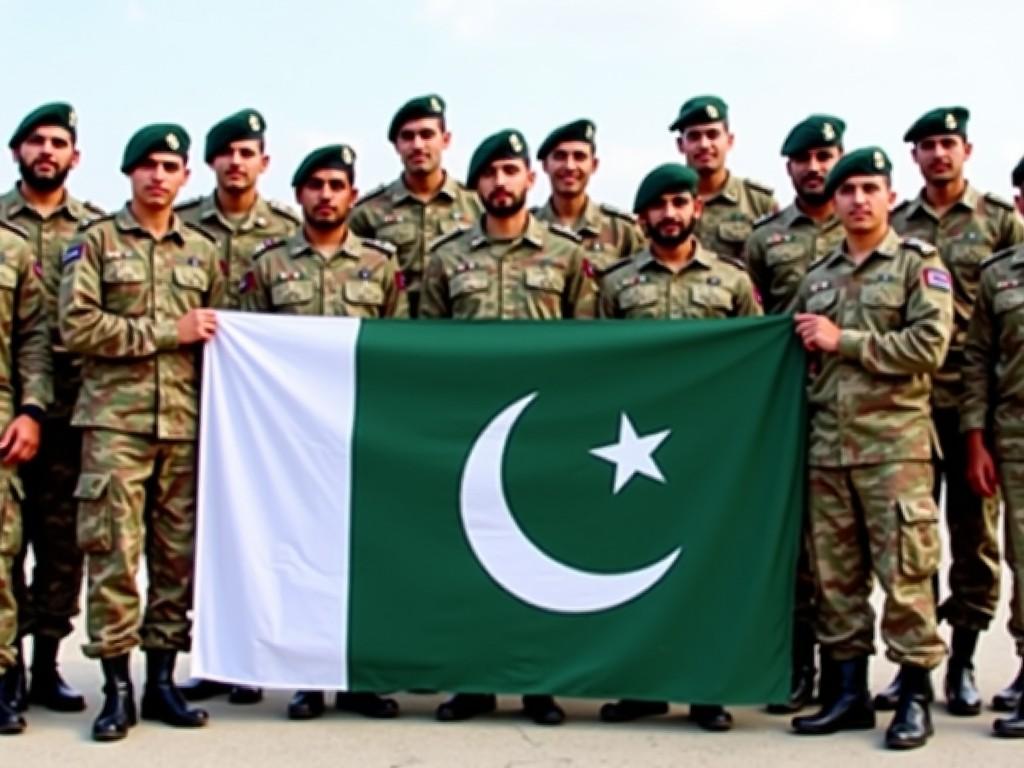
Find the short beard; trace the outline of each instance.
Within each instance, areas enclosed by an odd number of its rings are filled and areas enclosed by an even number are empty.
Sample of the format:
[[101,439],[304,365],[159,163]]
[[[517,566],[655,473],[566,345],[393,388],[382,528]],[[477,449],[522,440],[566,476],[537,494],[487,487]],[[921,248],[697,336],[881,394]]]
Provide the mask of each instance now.
[[811,208],[820,208],[824,206],[829,202],[831,198],[823,192],[810,192],[801,190],[796,193],[799,200]]
[[656,245],[665,248],[676,248],[690,238],[696,227],[698,220],[694,219],[676,235],[663,235],[657,227],[652,227],[649,232],[650,238]]
[[513,217],[523,209],[526,203],[526,195],[515,197],[513,201],[510,205],[495,206],[490,200],[483,200],[483,204],[487,214],[499,219],[505,219]]
[[21,179],[27,186],[36,191],[46,193],[53,192],[63,187],[71,169],[64,169],[57,172],[51,177],[43,177],[36,174],[32,168],[24,163],[19,161],[19,168]]
[[317,231],[325,232],[337,229],[344,225],[347,217],[343,217],[336,219],[326,220],[307,217],[306,224]]

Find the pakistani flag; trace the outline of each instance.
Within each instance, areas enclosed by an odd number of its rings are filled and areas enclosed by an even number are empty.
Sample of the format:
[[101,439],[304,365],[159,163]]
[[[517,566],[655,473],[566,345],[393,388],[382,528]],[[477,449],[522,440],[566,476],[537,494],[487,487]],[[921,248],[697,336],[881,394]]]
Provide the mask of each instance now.
[[784,700],[789,684],[792,597],[804,482],[803,359],[787,318],[681,322],[652,321],[476,323],[299,318],[222,313],[216,339],[206,347],[202,419],[194,672],[203,677],[268,687],[325,689],[485,691],[744,703]]

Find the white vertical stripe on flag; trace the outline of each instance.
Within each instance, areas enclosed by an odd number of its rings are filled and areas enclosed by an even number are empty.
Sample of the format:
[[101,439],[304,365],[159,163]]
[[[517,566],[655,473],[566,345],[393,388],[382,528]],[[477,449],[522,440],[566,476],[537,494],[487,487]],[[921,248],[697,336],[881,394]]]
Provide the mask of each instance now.
[[201,677],[273,688],[347,688],[347,661],[353,428],[355,420],[357,319],[305,318],[219,312],[217,336],[205,348],[201,418],[193,674]]

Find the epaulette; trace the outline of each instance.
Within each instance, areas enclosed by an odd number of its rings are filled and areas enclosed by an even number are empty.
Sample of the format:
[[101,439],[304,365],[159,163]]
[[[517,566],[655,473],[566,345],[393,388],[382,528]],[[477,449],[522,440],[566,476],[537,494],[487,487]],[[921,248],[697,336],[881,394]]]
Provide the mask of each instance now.
[[599,276],[603,278],[620,269],[625,266],[629,265],[633,260],[632,256],[627,256],[617,260],[604,269],[599,272]]
[[378,186],[357,200],[355,204],[357,206],[380,196],[387,191],[390,186],[389,182]]
[[1020,250],[1018,246],[1014,246],[994,253],[980,262],[980,269],[983,270],[989,266],[1015,253]]
[[90,201],[82,201],[82,206],[86,209],[92,214],[96,217],[104,216],[106,212],[104,209]]
[[179,211],[198,206],[203,200],[202,196],[198,196],[184,201],[174,206],[174,211]]
[[774,196],[774,189],[759,182],[747,178],[743,178],[743,183],[748,187],[767,196]]
[[267,200],[268,207],[275,212],[283,216],[296,224],[301,224],[302,222],[301,217],[289,206],[287,204],[272,200]]
[[254,261],[267,252],[284,244],[287,240],[287,238],[282,238],[268,238],[262,241],[252,254],[251,259]]
[[901,244],[919,252],[923,255],[931,255],[937,252],[935,246],[919,238],[913,237],[908,237],[904,238],[901,238]]
[[26,240],[30,239],[30,234],[15,223],[5,220],[0,219],[0,226]]
[[1014,211],[1015,209],[1011,203],[996,195],[989,193],[985,193],[984,196],[985,201],[996,207],[1009,211]]
[[715,253],[716,257],[721,261],[746,273],[746,267],[743,261],[730,255],[719,253]]
[[778,211],[770,212],[761,216],[753,222],[752,227],[755,229],[774,220],[780,216],[784,211]]
[[114,219],[116,213],[106,213],[98,217],[90,219],[84,219],[79,222],[79,231],[85,231],[99,223]]
[[577,243],[582,243],[582,237],[572,230],[560,224],[548,222],[547,225],[549,231],[572,240]]
[[632,223],[636,223],[637,219],[635,215],[622,210],[610,205],[602,203],[603,204],[599,204],[599,209],[604,213],[610,216],[623,219]]
[[207,240],[216,245],[217,244],[217,240],[215,236],[205,230],[200,226],[184,220],[182,223],[184,227],[188,229],[189,231],[197,233]]
[[890,211],[890,215],[895,214],[901,212],[910,205],[911,201],[909,199],[905,199],[899,203]]
[[469,226],[462,225],[436,238],[427,244],[427,251],[432,251],[438,247],[448,242],[453,240],[464,233],[469,229]]
[[386,241],[370,238],[363,238],[363,243],[382,252],[390,257],[397,254],[397,248],[391,243]]

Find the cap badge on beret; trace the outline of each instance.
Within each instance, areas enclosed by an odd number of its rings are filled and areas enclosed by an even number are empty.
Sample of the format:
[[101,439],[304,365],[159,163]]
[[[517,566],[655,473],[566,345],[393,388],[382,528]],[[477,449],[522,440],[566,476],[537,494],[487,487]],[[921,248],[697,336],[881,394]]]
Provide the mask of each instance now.
[[173,133],[168,133],[165,137],[165,142],[169,149],[173,151],[177,151],[180,147],[180,142],[177,136]]
[[248,117],[248,124],[251,129],[255,132],[259,132],[262,128],[261,123],[259,116],[254,113],[250,113]]
[[880,170],[884,170],[886,164],[884,155],[879,151],[875,151],[873,155],[873,162],[876,169]]
[[824,122],[822,128],[822,136],[824,140],[829,142],[833,141],[836,137],[836,133],[834,128],[830,122]]
[[719,116],[719,112],[717,108],[712,104],[708,104],[705,109],[706,114],[708,118],[713,119],[717,119]]
[[343,146],[341,150],[341,157],[343,162],[347,165],[352,165],[354,158],[351,149],[347,146]]
[[957,121],[955,116],[951,112],[947,112],[945,116],[945,125],[948,130],[955,130],[957,127]]
[[595,134],[595,130],[593,124],[588,124],[585,129],[585,135],[587,140],[592,141]]
[[77,113],[72,109],[68,113],[67,120],[68,126],[72,128],[76,127],[77,123]]
[[432,95],[429,100],[429,105],[432,112],[436,113],[440,113],[443,111],[442,106],[438,98]]
[[522,152],[524,148],[523,143],[521,139],[518,134],[512,133],[509,137],[509,145],[514,152],[518,153]]

